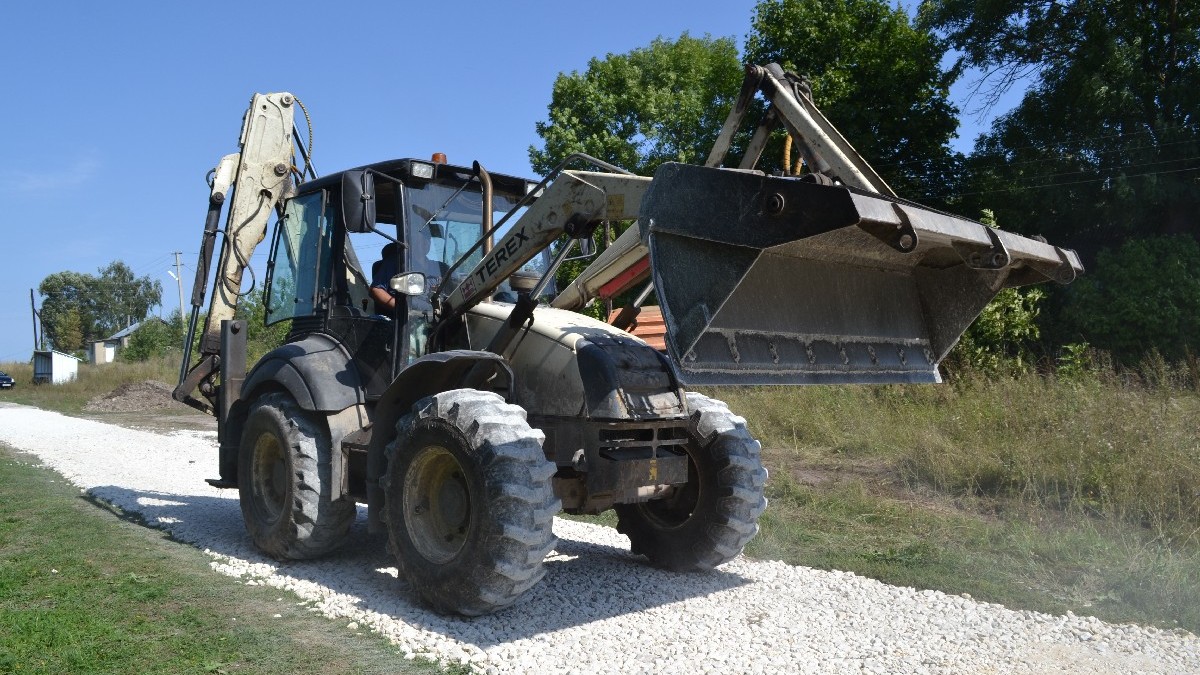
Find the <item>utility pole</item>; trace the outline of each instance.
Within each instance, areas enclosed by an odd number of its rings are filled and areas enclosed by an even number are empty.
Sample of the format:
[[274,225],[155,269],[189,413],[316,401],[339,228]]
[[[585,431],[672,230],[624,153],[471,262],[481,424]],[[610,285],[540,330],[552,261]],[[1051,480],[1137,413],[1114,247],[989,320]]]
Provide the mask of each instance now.
[[181,325],[184,319],[184,313],[183,294],[181,269],[182,265],[180,259],[182,251],[174,251],[175,259],[175,277],[177,282],[179,298],[179,308]]
[[31,287],[30,292],[34,344],[34,350],[37,351],[40,347],[38,336],[38,314],[36,308],[34,297],[34,291]]

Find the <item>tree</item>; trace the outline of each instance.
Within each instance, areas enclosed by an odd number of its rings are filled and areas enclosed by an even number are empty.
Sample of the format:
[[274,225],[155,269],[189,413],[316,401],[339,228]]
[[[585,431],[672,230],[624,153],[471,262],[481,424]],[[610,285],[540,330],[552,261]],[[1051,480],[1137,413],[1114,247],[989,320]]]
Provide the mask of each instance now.
[[60,316],[56,328],[57,347],[62,351],[68,353],[83,349],[84,345],[84,339],[79,309],[71,306]]
[[859,152],[900,195],[928,203],[941,204],[957,174],[959,157],[948,146],[957,129],[957,109],[948,101],[949,88],[959,71],[940,67],[946,45],[929,30],[915,26],[903,9],[884,0],[765,0],[757,5],[745,56],[750,63],[774,62],[810,79],[814,102]]
[[265,325],[266,307],[261,293],[248,293],[240,298],[234,319],[245,321],[247,326],[247,362],[251,365],[257,362],[264,354],[285,343],[292,322],[288,320],[277,322],[269,326]]
[[[101,339],[145,318],[152,307],[161,303],[162,283],[147,276],[138,278],[126,264],[119,260],[99,269],[99,276],[67,271],[50,274],[39,284],[38,291],[44,298],[41,313],[43,328],[47,338],[56,350],[71,351],[81,348],[83,342]],[[76,345],[72,321],[76,321],[81,337]]]
[[1046,236],[1056,244],[1077,249],[1090,271],[1087,276],[1064,290],[1050,290],[1045,334],[1057,344],[1085,339],[1130,362],[1151,349],[1178,356],[1188,335],[1186,318],[1196,312],[1195,298],[1181,289],[1194,287],[1176,266],[1189,249],[1182,240],[1163,240],[1173,235],[1200,236],[1200,18],[1200,4],[1175,0],[1034,1],[1026,0],[931,0],[922,9],[923,24],[941,32],[962,53],[960,65],[982,68],[990,78],[984,92],[991,95],[1025,77],[1033,84],[1015,109],[997,120],[989,133],[980,138],[969,161],[962,208],[991,207],[1013,230]]
[[124,262],[117,260],[99,269],[100,275],[94,288],[96,292],[91,297],[96,330],[101,334],[111,334],[146,318],[151,308],[161,303],[162,283],[147,276],[138,278]]
[[648,47],[635,49],[626,54],[609,54],[603,59],[592,58],[585,73],[559,74],[554,83],[548,121],[536,123],[537,134],[543,139],[544,148],[529,147],[532,168],[544,175],[573,152],[583,152],[642,175],[650,175],[659,164],[668,161],[700,163],[705,159],[738,92],[743,73],[732,38],[694,38],[685,33],[675,41],[657,38]]
[[49,275],[38,285],[38,292],[44,298],[40,314],[45,340],[54,348],[67,353],[81,348],[85,339],[92,337],[93,320],[88,299],[92,293],[92,285],[94,278],[87,274],[65,271]]
[[129,337],[129,342],[120,352],[121,361],[138,362],[165,355],[173,351],[181,351],[182,345],[182,335],[181,324],[177,321],[166,322],[154,317],[142,322],[139,326]]
[[1132,240],[1115,249],[1102,251],[1095,270],[1074,283],[1075,291],[1067,300],[1064,319],[1077,340],[1081,339],[1095,347],[1110,351],[1119,359],[1128,363],[1134,362],[1153,349],[1169,359],[1181,359],[1200,348],[1200,246],[1193,238],[1176,235]]
[[1200,58],[1200,4],[1175,0],[1036,1],[1030,0],[931,0],[922,9],[923,24],[940,31],[961,54],[960,65],[982,68],[991,78],[984,92],[993,95],[1025,77],[1034,82],[1017,108],[996,121],[990,133],[979,139],[969,165],[971,184],[963,198],[995,209],[1002,220],[1080,250],[1091,263],[1100,249],[1119,246],[1130,237],[1200,233]]

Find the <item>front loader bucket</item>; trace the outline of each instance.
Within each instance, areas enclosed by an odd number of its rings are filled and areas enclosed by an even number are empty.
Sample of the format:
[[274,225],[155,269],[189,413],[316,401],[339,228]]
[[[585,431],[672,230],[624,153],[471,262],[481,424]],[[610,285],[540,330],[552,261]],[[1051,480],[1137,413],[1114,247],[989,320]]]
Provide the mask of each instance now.
[[938,364],[989,301],[1003,288],[1050,280],[1068,283],[1083,270],[1076,253],[891,197],[793,177],[770,177],[758,173],[671,163],[659,168],[641,205],[639,224],[650,251],[653,280],[667,328],[666,343],[684,381],[691,385],[939,382]]

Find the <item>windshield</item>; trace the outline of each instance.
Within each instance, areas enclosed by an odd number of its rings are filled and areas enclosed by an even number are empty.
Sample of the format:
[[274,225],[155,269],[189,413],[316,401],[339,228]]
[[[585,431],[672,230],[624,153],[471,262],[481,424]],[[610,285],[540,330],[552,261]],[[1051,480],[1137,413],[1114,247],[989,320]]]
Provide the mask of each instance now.
[[[483,234],[482,221],[483,198],[476,183],[456,193],[458,186],[429,183],[419,187],[405,186],[405,206],[408,211],[414,240],[428,239],[427,259],[442,264],[444,270],[452,267],[473,247]],[[479,246],[455,270],[448,281],[456,287],[483,257],[483,249]],[[493,197],[493,222],[498,222],[519,202],[516,196],[497,193]],[[521,269],[539,275],[549,267],[549,251],[545,251],[524,265]],[[521,216],[520,212],[510,217],[504,228],[495,234],[496,240]],[[499,290],[507,291],[507,281]],[[552,283],[546,292],[553,292]]]

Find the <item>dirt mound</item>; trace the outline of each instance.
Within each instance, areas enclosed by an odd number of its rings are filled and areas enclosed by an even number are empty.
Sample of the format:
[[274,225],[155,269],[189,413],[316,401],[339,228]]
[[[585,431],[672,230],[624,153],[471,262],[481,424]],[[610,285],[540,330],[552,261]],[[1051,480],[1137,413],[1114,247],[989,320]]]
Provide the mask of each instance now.
[[108,394],[94,398],[85,405],[84,410],[91,412],[133,412],[166,408],[182,405],[171,398],[173,388],[169,385],[158,381],[149,380],[142,382],[122,384]]

